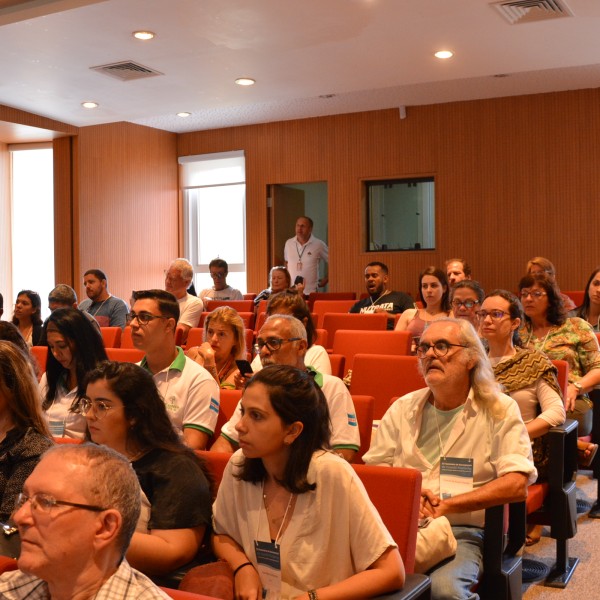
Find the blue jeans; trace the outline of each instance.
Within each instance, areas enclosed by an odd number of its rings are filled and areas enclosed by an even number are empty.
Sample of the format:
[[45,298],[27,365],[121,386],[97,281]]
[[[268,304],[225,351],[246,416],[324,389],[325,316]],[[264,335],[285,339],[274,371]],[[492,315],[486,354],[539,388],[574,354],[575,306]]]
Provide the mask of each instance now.
[[478,600],[480,596],[470,590],[479,579],[482,571],[483,543],[484,532],[482,528],[465,526],[453,526],[452,530],[457,541],[457,552],[455,556],[435,567],[428,573],[432,582],[432,600]]

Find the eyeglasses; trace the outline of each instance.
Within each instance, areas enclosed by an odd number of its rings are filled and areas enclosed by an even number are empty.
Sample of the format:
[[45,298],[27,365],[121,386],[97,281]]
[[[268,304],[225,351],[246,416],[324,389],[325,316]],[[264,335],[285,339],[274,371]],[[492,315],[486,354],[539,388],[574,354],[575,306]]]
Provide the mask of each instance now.
[[105,417],[109,410],[110,410],[116,407],[107,404],[103,401],[99,400],[93,401],[87,397],[83,397],[76,406],[73,411],[73,412],[87,416],[88,413],[93,412],[95,417],[99,420]]
[[210,272],[210,274],[211,278],[216,279],[223,279],[227,276],[226,275],[224,272]]
[[259,338],[254,346],[255,352],[259,353],[265,345],[268,349],[268,350],[272,352],[276,352],[280,349],[283,343],[290,342],[298,341],[303,338],[297,337],[286,339],[271,337],[264,340]]
[[139,324],[144,325],[148,325],[152,320],[157,319],[166,319],[170,317],[159,315],[153,315],[149,313],[143,312],[138,314],[132,311],[127,316],[127,320],[130,324],[134,319],[138,320]]
[[547,295],[546,292],[539,290],[531,290],[523,289],[520,293],[520,297],[521,299],[525,299],[531,295],[532,299],[537,300],[541,298],[542,297]]
[[458,299],[456,299],[452,301],[452,306],[455,308],[463,307],[469,310],[481,303],[479,301],[471,300],[462,301]]
[[457,347],[466,348],[467,346],[459,344],[454,344],[449,342],[445,340],[439,340],[432,343],[427,343],[423,342],[418,344],[416,348],[416,353],[419,358],[424,358],[431,347],[434,353],[437,357],[442,357],[446,355],[451,347]]
[[482,320],[489,316],[492,320],[496,321],[501,320],[504,316],[508,314],[507,311],[497,310],[489,310],[491,311],[481,310],[476,312],[477,317]]
[[38,493],[28,496],[24,493],[19,493],[16,499],[14,511],[16,511],[22,507],[27,501],[29,501],[33,510],[46,514],[50,513],[51,509],[58,505],[63,506],[67,506],[97,512],[101,512],[108,509],[98,506],[57,500],[51,495],[43,493]]

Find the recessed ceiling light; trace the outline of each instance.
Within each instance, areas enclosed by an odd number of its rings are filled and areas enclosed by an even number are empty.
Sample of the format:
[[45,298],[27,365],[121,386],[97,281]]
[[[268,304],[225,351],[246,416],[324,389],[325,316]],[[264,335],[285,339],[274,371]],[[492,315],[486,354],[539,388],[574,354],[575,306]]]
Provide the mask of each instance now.
[[178,112],[177,115],[178,117],[182,117],[183,118],[191,116],[191,113],[189,112]]
[[434,56],[440,59],[447,59],[451,58],[454,54],[452,51],[446,50],[442,50],[435,52]]
[[137,39],[146,41],[154,38],[156,34],[150,31],[136,31],[131,34]]
[[98,107],[99,105],[98,103],[91,101],[86,101],[81,103],[82,106],[87,109],[93,109]]
[[243,77],[235,80],[235,83],[241,86],[250,86],[255,84],[256,83],[254,79],[250,78]]

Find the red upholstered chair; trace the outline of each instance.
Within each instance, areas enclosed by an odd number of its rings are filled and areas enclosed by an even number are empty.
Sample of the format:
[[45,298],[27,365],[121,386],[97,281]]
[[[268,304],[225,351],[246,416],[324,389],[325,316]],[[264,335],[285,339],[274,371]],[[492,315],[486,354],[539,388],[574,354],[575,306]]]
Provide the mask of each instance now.
[[329,359],[330,359],[332,375],[336,377],[342,378],[345,370],[345,359],[343,355],[339,354],[329,354]]
[[131,326],[127,325],[122,331],[121,340],[121,348],[134,348],[134,347],[131,335]]
[[78,438],[62,437],[57,437],[53,436],[53,441],[57,444],[79,444],[83,443],[83,440]]
[[245,300],[249,300],[253,301],[256,298],[257,294],[255,293],[246,293],[248,294],[243,294],[244,301]]
[[186,344],[186,348],[190,348],[192,347],[199,346],[203,343],[203,339],[204,331],[203,327],[194,327],[189,330]]
[[103,343],[105,348],[119,348],[121,345],[121,341],[122,331],[120,327],[100,327]]
[[[249,328],[254,329],[255,320],[255,316],[254,312],[246,311],[238,311],[239,316],[243,320],[245,328]],[[199,323],[199,328],[203,329],[206,317],[211,313],[206,311],[201,313],[201,317]]]
[[345,314],[349,312],[350,308],[357,302],[353,299],[339,300],[330,299],[332,300],[318,300],[312,305],[311,310],[317,317],[317,327],[323,327],[323,316],[327,313],[341,313]]
[[557,368],[557,379],[558,383],[563,395],[563,398],[566,397],[568,385],[569,366],[567,362],[563,360],[552,360],[553,365]]
[[418,370],[418,361],[416,356],[398,356],[357,354],[354,358],[352,377],[350,388],[351,394],[372,395],[375,399],[374,414],[373,419],[380,420],[389,407],[392,398],[402,396],[410,392],[426,387],[425,381]]
[[219,600],[214,597],[180,590],[170,589],[172,588],[160,587],[168,596],[174,600]]
[[144,356],[144,351],[134,348],[106,348],[106,352],[108,357],[110,361],[126,362],[137,363],[141,361]]
[[213,477],[215,484],[215,496],[223,476],[224,470],[232,455],[232,454],[220,452],[215,452],[196,450],[195,453],[200,457],[206,461],[209,470]]
[[316,329],[316,333],[317,335],[316,340],[313,341],[314,344],[317,344],[325,348],[329,347],[328,346],[328,334],[326,330],[324,329]]
[[311,310],[315,302],[323,300],[327,301],[344,300],[352,300],[356,302],[356,292],[313,292],[309,294],[307,301],[308,305]]
[[213,436],[209,442],[209,448],[215,440],[217,440],[220,434],[222,426],[229,421],[233,414],[242,395],[242,390],[238,390],[220,389],[220,404],[217,422]]
[[40,379],[42,375],[46,371],[46,367],[48,352],[49,351],[48,346],[33,346],[30,348],[30,352],[37,364],[38,368],[38,373]]
[[333,346],[333,353],[344,355],[346,359],[345,364],[345,370],[347,371],[353,368],[354,357],[356,354],[409,355],[411,346],[412,336],[410,332],[406,331],[374,331],[338,330],[335,335]]
[[359,450],[355,455],[352,462],[358,464],[362,464],[362,457],[370,447],[373,425],[373,419],[374,399],[372,396],[360,395],[352,395],[360,437],[360,446]]
[[268,300],[261,300],[258,305],[256,311],[257,315],[259,315],[262,313],[266,312],[266,308],[268,303]]
[[579,291],[562,291],[561,289],[562,294],[568,296],[572,300],[576,307],[582,306],[584,300],[585,294],[585,290]]
[[254,312],[254,305],[253,300],[230,301],[228,300],[209,300],[205,305],[206,311],[211,312],[215,309],[222,306],[228,306],[234,309],[239,312]]
[[387,314],[383,313],[365,314],[354,314],[326,313],[323,317],[322,323],[320,326],[328,332],[328,349],[333,347],[336,330],[376,330],[385,331],[387,327]]

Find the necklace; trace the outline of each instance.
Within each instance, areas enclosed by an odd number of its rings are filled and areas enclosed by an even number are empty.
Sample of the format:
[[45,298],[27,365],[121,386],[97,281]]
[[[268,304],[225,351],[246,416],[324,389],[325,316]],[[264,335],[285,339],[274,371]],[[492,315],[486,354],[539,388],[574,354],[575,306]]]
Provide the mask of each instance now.
[[228,373],[228,369],[230,366],[232,361],[232,357],[230,356],[222,368],[218,371],[217,376],[219,384],[220,383],[222,383],[222,375],[224,371],[226,376]]
[[[283,528],[285,524],[288,513],[291,506],[294,498],[294,494],[290,492],[290,496],[280,525],[277,533],[275,537],[275,544],[277,547],[278,542],[281,537]],[[271,500],[271,504],[267,505],[267,495],[264,491],[264,480],[263,483],[263,501],[267,515],[267,521],[271,520],[275,526],[276,519],[269,515],[270,508],[275,500]],[[278,494],[274,497],[277,498]],[[257,539],[258,537],[258,531],[257,533]]]
[[372,306],[376,304],[381,298],[391,292],[388,290],[384,290],[380,296],[374,301],[373,301],[372,297],[370,297],[371,303]]
[[102,308],[104,304],[111,296],[110,293],[108,296],[100,305],[93,314],[91,311],[91,304],[87,311],[90,315],[95,317],[99,312]]

